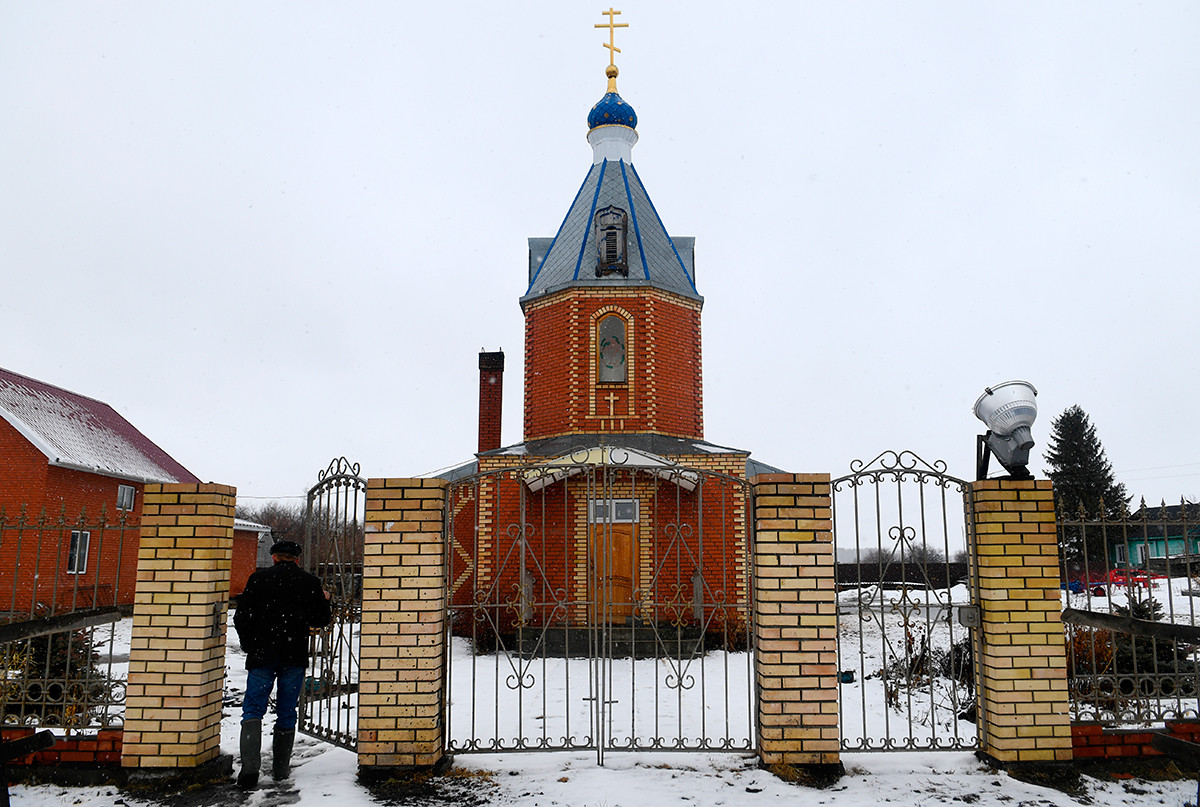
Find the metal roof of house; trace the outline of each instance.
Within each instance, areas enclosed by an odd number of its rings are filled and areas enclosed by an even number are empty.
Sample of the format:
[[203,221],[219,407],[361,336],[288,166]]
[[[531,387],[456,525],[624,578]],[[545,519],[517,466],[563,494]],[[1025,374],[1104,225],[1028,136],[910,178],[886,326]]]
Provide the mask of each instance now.
[[238,518],[234,518],[234,530],[257,532],[261,534],[271,533],[272,529],[270,526],[244,519]]
[[200,480],[138,430],[107,404],[0,368],[0,415],[34,446],[46,456],[50,465],[150,483],[199,483]]
[[[633,165],[622,160],[605,159],[592,165],[555,238],[530,238],[530,284],[521,301],[522,305],[543,295],[569,287],[612,287],[651,286],[702,301],[695,284],[693,249],[695,238],[669,236]],[[595,271],[597,258],[596,231],[593,222],[596,212],[611,206],[625,211],[628,217],[626,240],[628,277],[613,273],[597,278]]]

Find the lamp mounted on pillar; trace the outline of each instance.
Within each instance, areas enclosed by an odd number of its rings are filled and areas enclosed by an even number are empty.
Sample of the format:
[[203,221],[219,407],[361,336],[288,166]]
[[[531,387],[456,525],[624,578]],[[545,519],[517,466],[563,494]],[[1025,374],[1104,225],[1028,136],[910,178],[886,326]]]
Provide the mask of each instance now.
[[1032,479],[1028,469],[1029,451],[1034,445],[1030,429],[1037,415],[1036,389],[1026,381],[1009,381],[986,389],[973,407],[974,414],[989,428],[985,435],[979,435],[977,441],[977,480],[986,480],[990,456],[994,455],[999,463],[1006,469],[1012,479]]

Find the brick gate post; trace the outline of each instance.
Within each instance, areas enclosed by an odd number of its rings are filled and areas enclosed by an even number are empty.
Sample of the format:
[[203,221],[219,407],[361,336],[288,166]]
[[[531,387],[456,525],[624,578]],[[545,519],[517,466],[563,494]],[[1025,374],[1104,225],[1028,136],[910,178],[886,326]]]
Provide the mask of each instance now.
[[830,476],[826,474],[765,474],[754,477],[754,615],[758,698],[757,713],[759,754],[763,764],[814,765],[840,765],[840,749],[836,633],[836,567],[834,563]]
[[443,528],[447,482],[439,479],[368,479],[366,497],[359,691],[358,756],[359,772],[373,776],[392,768],[432,767],[442,759],[445,745],[443,697],[447,592],[446,588]]
[[232,757],[219,755],[225,663],[226,629],[236,493],[233,487],[211,484],[156,484],[144,488],[121,765],[137,777],[227,775],[232,769]]
[[978,593],[982,617],[979,657],[975,660],[981,752],[1001,763],[1071,761],[1072,743],[1060,583],[1059,562],[1052,483],[1047,480],[996,480],[973,482],[968,487],[973,524],[973,586]]

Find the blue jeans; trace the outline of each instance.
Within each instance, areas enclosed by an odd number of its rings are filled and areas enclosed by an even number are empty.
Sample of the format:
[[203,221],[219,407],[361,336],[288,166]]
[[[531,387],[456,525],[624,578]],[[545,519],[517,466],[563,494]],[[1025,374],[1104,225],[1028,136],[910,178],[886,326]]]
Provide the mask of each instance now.
[[276,693],[276,729],[287,731],[295,728],[297,721],[297,703],[305,678],[306,667],[275,665],[248,669],[247,684],[243,702],[242,721],[262,719],[267,710],[269,694],[277,681]]

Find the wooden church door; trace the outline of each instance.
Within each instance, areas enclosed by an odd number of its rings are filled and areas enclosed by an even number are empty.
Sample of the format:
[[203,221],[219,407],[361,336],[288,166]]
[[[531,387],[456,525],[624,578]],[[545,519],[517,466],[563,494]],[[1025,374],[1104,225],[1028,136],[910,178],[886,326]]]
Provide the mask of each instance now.
[[593,514],[604,514],[589,525],[590,617],[592,624],[625,623],[634,615],[634,592],[636,581],[635,521],[636,517],[636,504],[631,501],[593,501]]

